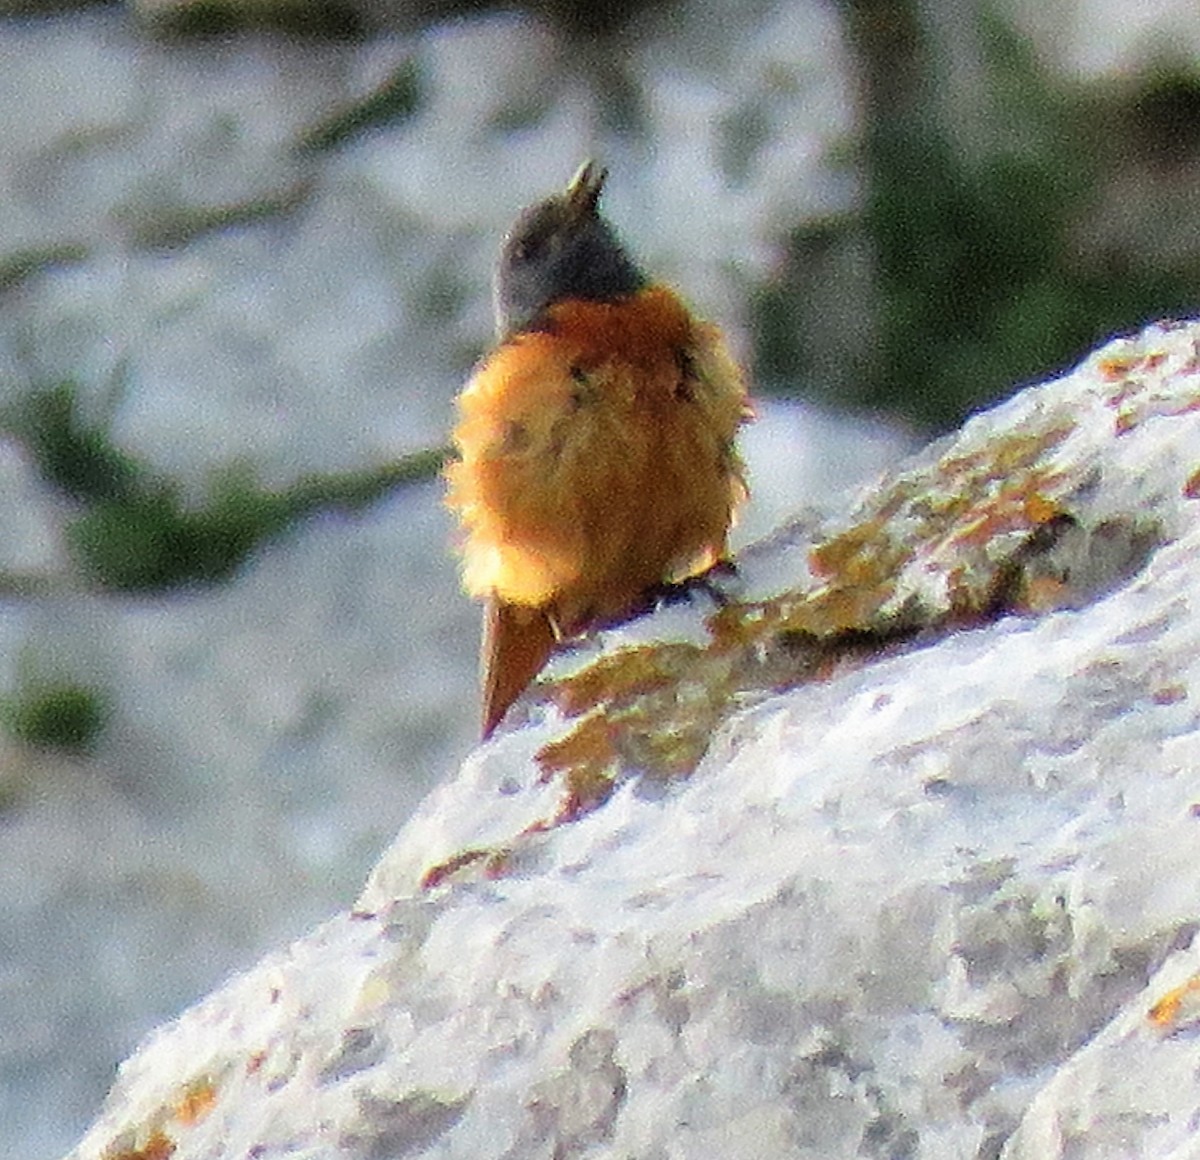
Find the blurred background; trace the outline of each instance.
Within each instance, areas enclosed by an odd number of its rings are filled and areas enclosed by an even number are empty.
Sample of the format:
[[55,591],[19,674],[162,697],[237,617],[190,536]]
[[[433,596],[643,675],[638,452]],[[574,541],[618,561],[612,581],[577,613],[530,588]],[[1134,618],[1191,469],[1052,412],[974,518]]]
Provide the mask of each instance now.
[[1195,309],[1200,261],[1200,9],[1182,0],[863,0],[535,0],[512,6],[451,0],[139,0],[102,6],[0,0],[0,1154],[46,1160],[73,1144],[137,1039],[240,967],[352,901],[370,866],[427,788],[452,772],[474,740],[477,612],[461,596],[436,474],[457,390],[491,337],[489,270],[502,232],[519,207],[562,185],[586,155],[610,166],[607,210],[635,253],[726,327],[752,374],[763,417],[746,436],[755,500],[739,534],[743,543],[800,505],[835,505],[911,446],[1020,385],[1062,369],[1110,333]]

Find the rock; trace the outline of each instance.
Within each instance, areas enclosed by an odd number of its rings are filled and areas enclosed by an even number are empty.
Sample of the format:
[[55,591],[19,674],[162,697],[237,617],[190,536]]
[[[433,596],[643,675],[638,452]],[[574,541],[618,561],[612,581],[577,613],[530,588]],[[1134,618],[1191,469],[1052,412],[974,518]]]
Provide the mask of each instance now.
[[[421,37],[314,43],[289,37],[224,37],[188,44],[146,36],[120,7],[6,25],[0,41],[0,83],[11,97],[0,125],[4,235],[0,245],[0,405],[17,411],[35,394],[69,385],[81,417],[199,506],[228,469],[250,471],[265,487],[288,488],[314,473],[366,471],[445,439],[455,393],[493,331],[487,280],[498,240],[518,208],[565,181],[586,147],[612,165],[614,217],[629,226],[631,245],[736,336],[747,287],[771,261],[771,223],[836,193],[818,173],[826,145],[849,132],[851,112],[829,12],[783,4],[772,18],[750,11],[671,22],[631,58],[655,117],[649,136],[636,140],[597,131],[591,99],[551,31],[512,15],[442,26]],[[102,693],[113,713],[93,756],[0,754],[5,863],[0,870],[0,1154],[51,1160],[79,1139],[123,1058],[147,1031],[353,898],[380,851],[434,782],[455,766],[474,738],[478,611],[459,593],[450,530],[437,486],[412,489],[351,520],[320,517],[257,553],[230,584],[173,598],[124,598],[80,588],[63,536],[81,510],[55,493],[18,445],[0,447],[6,503],[0,536],[6,601],[0,611],[1,696],[19,705],[30,682],[82,685]],[[746,445],[756,484],[744,531],[773,527],[772,506],[832,495],[851,485],[817,442],[853,446],[840,467],[875,474],[886,449],[793,406],[765,414]],[[722,176],[720,141],[735,110],[769,100],[786,135],[754,142],[750,173],[733,185]],[[350,115],[365,105],[399,114],[367,131]]]
[[0,514],[0,572],[4,585],[10,592],[25,587],[35,589],[40,581],[47,581],[62,574],[66,565],[66,553],[59,524],[60,509],[46,493],[26,450],[12,438],[0,437],[0,493],[7,497]]
[[1200,529],[1200,324],[1159,326],[1109,345],[1069,376],[1023,393],[912,460],[835,527],[793,526],[747,554],[719,609],[700,597],[608,634],[561,659],[506,728],[424,803],[378,866],[358,905],[231,982],[150,1038],[131,1059],[72,1160],[221,1157],[752,1157],[773,1156],[1038,1157],[1186,1154],[1200,1102],[1191,1038],[1200,1022],[1200,945],[1193,945],[1200,878],[1200,807],[1190,773],[1200,759],[1200,623],[1192,596]]

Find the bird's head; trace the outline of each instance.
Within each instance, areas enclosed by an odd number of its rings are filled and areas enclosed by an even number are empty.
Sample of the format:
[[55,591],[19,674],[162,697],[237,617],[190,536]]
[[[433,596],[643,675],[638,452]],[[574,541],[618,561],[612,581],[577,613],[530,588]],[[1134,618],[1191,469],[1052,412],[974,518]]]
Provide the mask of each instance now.
[[598,204],[608,172],[589,160],[582,165],[565,189],[524,210],[515,221],[503,244],[495,279],[495,304],[499,333],[506,335],[531,327],[550,304],[570,299],[611,301],[635,292],[645,285],[645,277],[624,250],[608,223],[599,215]]

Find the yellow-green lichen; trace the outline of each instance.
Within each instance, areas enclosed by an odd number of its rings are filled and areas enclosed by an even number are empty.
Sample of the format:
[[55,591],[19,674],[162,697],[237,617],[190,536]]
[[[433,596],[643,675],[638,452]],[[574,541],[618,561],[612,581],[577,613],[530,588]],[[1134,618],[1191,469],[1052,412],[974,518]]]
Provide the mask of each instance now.
[[[815,545],[809,554],[810,579],[766,600],[731,601],[706,619],[707,643],[663,642],[620,648],[573,674],[537,686],[570,723],[566,731],[535,754],[543,782],[559,787],[557,808],[497,850],[468,850],[425,874],[426,886],[466,873],[502,874],[515,863],[515,854],[533,837],[601,808],[620,784],[634,778],[668,781],[690,776],[704,757],[716,731],[735,709],[782,691],[821,680],[918,639],[925,641],[1011,612],[1038,613],[1079,601],[1056,554],[1072,535],[1086,554],[1089,531],[1079,527],[1072,500],[1093,482],[1083,466],[1072,469],[1049,455],[1075,432],[1072,424],[1049,414],[1041,426],[996,438],[974,450],[953,453],[895,479],[851,526]],[[1129,539],[1131,560],[1142,560],[1154,539],[1151,529]],[[1187,485],[1200,494],[1200,470]]]
[[[666,779],[688,776],[703,758],[713,733],[735,705],[828,675],[941,622],[961,623],[995,610],[998,593],[1013,592],[1012,561],[1028,538],[1065,515],[1058,497],[1073,483],[1065,472],[1042,463],[1047,452],[1066,439],[1074,428],[1061,422],[1041,430],[1015,434],[973,452],[953,455],[896,481],[856,524],[811,549],[810,566],[820,585],[786,592],[767,600],[730,603],[708,618],[708,645],[666,643],[622,649],[547,687],[546,694],[576,725],[536,755],[545,779],[558,778],[564,788],[561,807],[551,824],[571,821],[603,804],[620,781],[632,775]],[[898,581],[907,564],[934,555],[946,557],[947,602],[924,610],[894,607]],[[1004,537],[1004,550],[989,554],[988,547]]]

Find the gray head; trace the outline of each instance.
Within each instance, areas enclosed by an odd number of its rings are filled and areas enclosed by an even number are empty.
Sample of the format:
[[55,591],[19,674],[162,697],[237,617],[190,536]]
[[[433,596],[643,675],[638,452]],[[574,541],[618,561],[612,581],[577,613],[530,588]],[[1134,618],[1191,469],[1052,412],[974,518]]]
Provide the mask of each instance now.
[[495,277],[495,304],[498,328],[502,336],[531,327],[550,304],[568,299],[613,300],[639,290],[647,280],[625,252],[608,224],[599,215],[597,206],[608,171],[586,161],[564,190],[521,212],[507,235],[501,253]]

